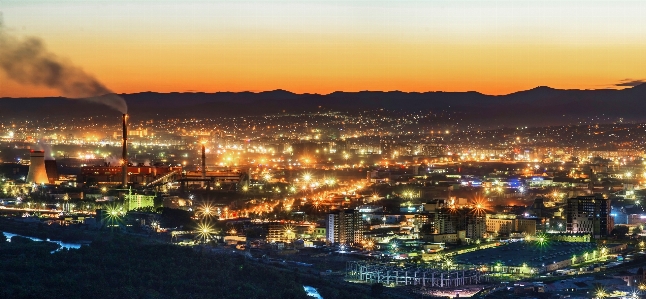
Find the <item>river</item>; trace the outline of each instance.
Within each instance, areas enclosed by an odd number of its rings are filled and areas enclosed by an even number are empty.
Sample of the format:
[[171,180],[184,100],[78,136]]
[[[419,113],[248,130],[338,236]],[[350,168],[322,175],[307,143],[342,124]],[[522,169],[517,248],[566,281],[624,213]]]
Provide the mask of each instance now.
[[44,241],[54,243],[59,245],[60,246],[56,251],[63,249],[63,248],[68,249],[78,249],[85,244],[77,243],[70,243],[59,241],[53,241],[49,239],[45,240],[40,239],[38,238],[16,234],[5,232],[3,232],[4,236],[6,237],[8,242],[10,242],[11,237],[15,236],[19,236],[31,239],[31,240],[40,242]]

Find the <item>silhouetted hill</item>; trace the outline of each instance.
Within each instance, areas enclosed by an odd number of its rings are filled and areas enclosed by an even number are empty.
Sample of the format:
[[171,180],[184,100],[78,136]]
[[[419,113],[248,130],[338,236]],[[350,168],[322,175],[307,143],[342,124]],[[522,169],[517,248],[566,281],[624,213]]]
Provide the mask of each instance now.
[[[635,121],[646,120],[642,111],[646,111],[646,83],[635,87],[622,90],[561,90],[543,86],[506,95],[494,96],[473,92],[412,92],[390,91],[334,92],[328,95],[310,94],[296,94],[283,90],[266,91],[258,93],[248,92],[188,93],[165,93],[145,92],[122,95],[128,103],[131,116],[135,118],[170,118],[234,116],[329,111],[355,112],[378,109],[410,111],[430,111],[448,110],[460,113],[466,122],[488,125],[552,125],[578,122],[577,118],[590,118],[598,116],[612,117]],[[97,115],[118,115],[119,113],[101,105],[62,98],[0,98],[0,117],[37,118],[58,115],[67,117]]]

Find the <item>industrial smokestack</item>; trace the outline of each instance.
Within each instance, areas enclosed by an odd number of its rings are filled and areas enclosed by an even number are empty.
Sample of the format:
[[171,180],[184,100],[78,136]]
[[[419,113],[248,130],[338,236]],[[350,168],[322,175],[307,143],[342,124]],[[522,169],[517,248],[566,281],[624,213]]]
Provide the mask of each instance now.
[[204,185],[204,181],[206,178],[206,153],[205,146],[203,143],[202,146],[201,150],[202,156],[202,162],[201,166],[202,174],[202,188]]
[[49,180],[47,174],[44,157],[45,155],[44,151],[36,151],[32,150],[30,153],[30,165],[27,177],[27,183],[45,184],[49,183]]
[[122,119],[122,127],[123,125],[122,131],[123,129],[122,136],[122,186],[123,188],[127,188],[127,182],[128,184],[127,177],[128,162],[127,145],[127,120],[128,116],[127,114],[123,114]]

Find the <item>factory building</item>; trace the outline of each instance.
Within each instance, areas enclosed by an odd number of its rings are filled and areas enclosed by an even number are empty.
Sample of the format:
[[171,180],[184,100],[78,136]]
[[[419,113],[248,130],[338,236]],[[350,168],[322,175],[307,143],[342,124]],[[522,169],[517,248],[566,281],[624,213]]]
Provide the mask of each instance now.
[[[78,177],[78,184],[101,184],[118,185],[122,184],[122,172],[123,170],[121,166],[87,166],[81,168],[81,173]],[[150,183],[163,176],[172,174],[173,173],[179,174],[183,171],[181,167],[160,166],[127,166],[127,182],[141,185]]]

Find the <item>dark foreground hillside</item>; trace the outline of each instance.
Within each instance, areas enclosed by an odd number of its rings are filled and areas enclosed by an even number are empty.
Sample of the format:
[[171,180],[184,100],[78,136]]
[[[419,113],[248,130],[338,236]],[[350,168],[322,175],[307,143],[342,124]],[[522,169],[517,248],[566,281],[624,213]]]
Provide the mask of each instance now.
[[[148,244],[123,236],[97,241],[78,250],[65,250],[51,254],[51,246],[21,238],[10,243],[5,241],[0,232],[0,298],[91,298],[95,299],[108,298],[241,298],[308,298],[303,289],[303,279],[301,274],[247,261],[244,257],[229,255],[216,255],[189,248],[163,244]],[[323,293],[333,293],[335,298],[366,298],[356,292],[347,294],[342,290],[331,290],[329,286],[322,286]],[[310,283],[312,278],[306,278]]]

